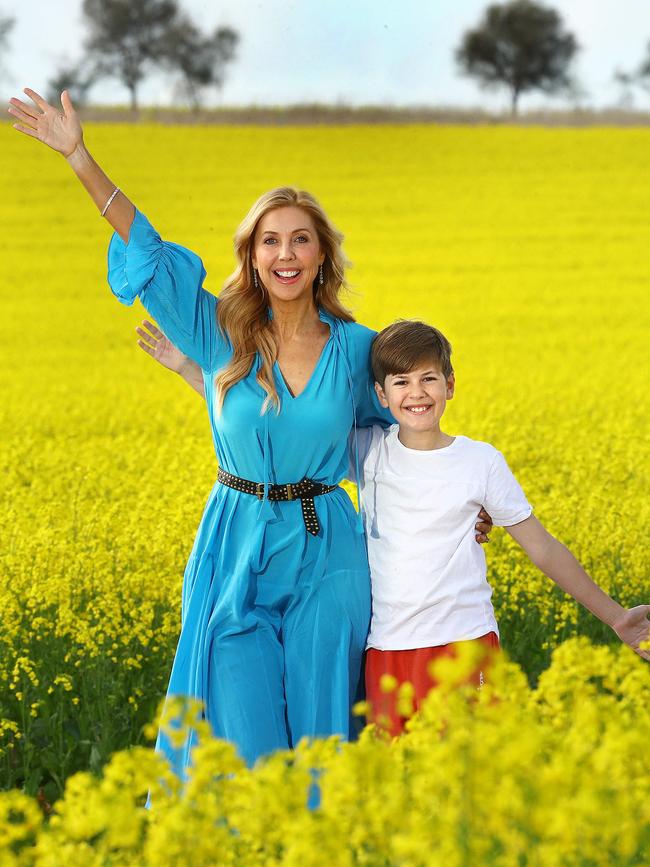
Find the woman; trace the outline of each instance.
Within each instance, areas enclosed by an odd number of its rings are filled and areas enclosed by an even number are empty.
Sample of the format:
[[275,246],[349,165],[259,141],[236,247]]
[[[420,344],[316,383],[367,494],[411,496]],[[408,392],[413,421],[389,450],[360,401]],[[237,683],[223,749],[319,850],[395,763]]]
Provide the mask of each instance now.
[[[369,573],[362,528],[347,494],[337,485],[346,473],[348,437],[360,426],[391,421],[375,402],[369,367],[369,351],[374,332],[356,323],[338,299],[345,274],[341,238],[311,195],[285,187],[266,194],[255,203],[234,237],[238,265],[217,299],[202,288],[205,272],[198,256],[182,247],[162,241],[149,222],[107,177],[85,148],[81,126],[67,93],[63,91],[61,113],[30,89],[24,90],[35,105],[12,98],[9,110],[18,120],[15,128],[61,152],[115,231],[109,247],[109,280],[113,293],[126,305],[138,297],[172,342],[201,368],[220,474],[209,498],[184,577],[181,632],[167,695],[199,697],[215,735],[233,741],[247,763],[272,750],[293,747],[303,736],[351,735],[350,708],[357,686],[370,615]],[[161,732],[157,742],[181,777],[189,763],[193,734],[179,747]]]

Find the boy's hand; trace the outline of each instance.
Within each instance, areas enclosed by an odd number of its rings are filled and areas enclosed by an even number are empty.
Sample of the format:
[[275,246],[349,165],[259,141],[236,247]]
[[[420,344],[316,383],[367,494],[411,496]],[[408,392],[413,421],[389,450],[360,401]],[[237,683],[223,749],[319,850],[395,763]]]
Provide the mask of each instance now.
[[639,605],[625,611],[620,620],[612,624],[612,628],[623,642],[627,644],[639,655],[646,660],[650,660],[650,650],[640,649],[640,644],[650,638],[650,621],[648,617],[650,613],[650,605]]
[[489,533],[493,528],[493,522],[491,517],[482,506],[478,516],[479,519],[475,526],[477,532],[476,537],[477,542],[483,544],[489,542]]
[[182,353],[178,349],[155,325],[148,320],[144,320],[141,326],[136,327],[136,331],[139,336],[138,345],[153,358],[165,367],[181,375],[189,361],[188,357]]

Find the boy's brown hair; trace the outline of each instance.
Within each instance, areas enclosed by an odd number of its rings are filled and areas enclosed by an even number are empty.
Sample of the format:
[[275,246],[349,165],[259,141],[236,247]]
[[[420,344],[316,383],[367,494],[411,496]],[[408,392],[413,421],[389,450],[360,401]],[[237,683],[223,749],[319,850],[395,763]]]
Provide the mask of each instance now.
[[452,349],[448,340],[440,331],[424,322],[416,320],[398,320],[381,331],[374,339],[372,344],[371,359],[373,374],[376,381],[383,387],[386,376],[408,373],[422,363],[434,362],[448,379],[452,374],[451,355]]

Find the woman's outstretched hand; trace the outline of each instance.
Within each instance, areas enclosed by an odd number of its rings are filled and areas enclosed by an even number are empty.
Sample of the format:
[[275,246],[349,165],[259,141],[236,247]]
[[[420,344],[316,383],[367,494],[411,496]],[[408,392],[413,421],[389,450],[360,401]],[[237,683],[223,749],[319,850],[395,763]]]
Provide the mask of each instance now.
[[163,366],[172,371],[182,375],[184,369],[190,361],[153,323],[145,319],[141,326],[137,326],[135,330],[139,337],[138,346]]
[[35,138],[67,157],[73,154],[77,147],[83,143],[83,135],[82,128],[67,91],[63,91],[61,98],[62,111],[51,105],[35,91],[25,87],[24,92],[34,104],[30,105],[17,98],[11,98],[8,112],[17,118],[18,122],[13,125],[18,131]]
[[26,87],[23,92],[32,100],[33,106],[15,97],[10,100],[8,111],[19,121],[12,126],[20,132],[37,139],[63,155],[91,197],[98,209],[126,244],[135,215],[135,206],[112,182],[90,154],[84,144],[82,127],[67,90],[61,93],[61,110],[52,106],[40,94]]

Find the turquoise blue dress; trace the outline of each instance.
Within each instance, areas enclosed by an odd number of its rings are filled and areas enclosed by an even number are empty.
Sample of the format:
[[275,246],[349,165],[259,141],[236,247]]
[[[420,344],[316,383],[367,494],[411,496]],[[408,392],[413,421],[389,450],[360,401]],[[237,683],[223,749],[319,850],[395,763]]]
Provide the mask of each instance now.
[[[216,483],[209,496],[184,576],[181,630],[167,695],[199,698],[215,735],[234,742],[243,758],[251,764],[264,753],[294,747],[303,736],[352,735],[351,707],[358,683],[370,616],[369,571],[363,529],[347,493],[341,488],[314,499],[321,529],[317,537],[306,532],[299,501],[269,502]],[[282,408],[261,413],[265,393],[255,380],[259,358],[248,375],[228,391],[221,415],[217,415],[213,375],[228,362],[233,348],[215,320],[218,299],[202,287],[206,274],[199,256],[179,245],[163,241],[145,217],[137,210],[127,244],[114,234],[108,251],[109,284],[120,302],[131,305],[137,296],[171,341],[201,366],[215,451],[220,466],[232,474],[257,482],[285,484],[307,477],[331,486],[348,476],[348,442],[356,428],[393,421],[376,403],[368,357],[374,332],[358,324],[345,322],[319,310],[320,319],[329,325],[330,335],[305,390],[293,398],[276,364],[275,377]],[[157,743],[181,778],[185,776],[195,736],[191,733],[178,748],[161,731]]]

